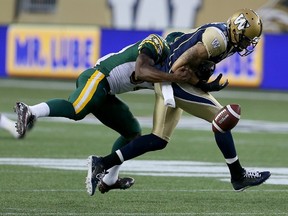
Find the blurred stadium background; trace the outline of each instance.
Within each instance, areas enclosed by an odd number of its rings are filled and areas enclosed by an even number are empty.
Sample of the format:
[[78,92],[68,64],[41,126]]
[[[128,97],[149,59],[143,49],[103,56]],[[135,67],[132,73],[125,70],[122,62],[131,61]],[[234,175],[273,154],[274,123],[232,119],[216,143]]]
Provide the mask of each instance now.
[[[250,167],[266,167],[272,171],[271,181],[263,187],[235,195],[227,181],[229,176],[221,155],[214,142],[209,125],[186,115],[168,146],[165,150],[144,155],[139,159],[169,161],[177,167],[176,171],[151,172],[137,173],[137,169],[144,169],[140,165],[133,170],[129,165],[123,171],[137,178],[133,189],[119,193],[113,192],[91,198],[87,196],[84,186],[85,168],[85,159],[89,154],[96,153],[102,155],[110,152],[111,144],[117,135],[100,124],[96,126],[89,117],[80,124],[72,124],[66,121],[40,120],[24,140],[16,140],[0,129],[0,215],[98,215],[177,215],[288,215],[287,199],[288,171],[287,167],[288,109],[287,55],[288,45],[288,0],[100,0],[0,0],[0,111],[12,119],[16,118],[12,108],[18,99],[32,105],[56,97],[67,97],[74,88],[74,80],[83,70],[94,65],[98,58],[110,52],[116,52],[125,46],[145,37],[152,32],[165,36],[168,32],[176,30],[185,31],[208,22],[225,22],[236,10],[247,7],[256,10],[264,20],[264,30],[262,38],[254,53],[243,59],[236,55],[218,64],[215,75],[222,73],[229,79],[230,86],[215,95],[222,104],[239,103],[242,107],[241,119],[235,130],[236,145],[244,165]],[[153,92],[140,91],[136,94],[130,93],[121,95],[141,122],[144,134],[150,132],[153,107]],[[177,172],[181,167],[188,168],[181,171]],[[43,163],[40,158],[48,158]],[[182,161],[192,161],[188,166],[186,162]],[[188,170],[191,165],[195,170]]]

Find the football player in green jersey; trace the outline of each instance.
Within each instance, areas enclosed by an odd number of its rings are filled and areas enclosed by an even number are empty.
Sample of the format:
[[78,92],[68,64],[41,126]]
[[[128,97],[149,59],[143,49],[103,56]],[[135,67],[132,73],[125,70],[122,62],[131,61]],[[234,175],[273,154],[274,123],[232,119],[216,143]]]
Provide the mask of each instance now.
[[[166,59],[170,51],[168,45],[164,39],[156,34],[152,34],[143,40],[124,48],[117,53],[111,53],[99,59],[93,68],[89,68],[80,74],[76,82],[76,88],[71,94],[67,100],[63,99],[53,99],[31,106],[29,106],[22,102],[17,102],[15,108],[18,118],[16,126],[18,132],[20,136],[24,136],[28,128],[32,126],[37,118],[44,117],[64,117],[75,120],[80,120],[91,113],[105,125],[118,132],[120,136],[113,145],[112,152],[114,152],[133,139],[141,135],[141,129],[138,122],[131,112],[126,104],[116,96],[117,94],[142,89],[154,89],[153,83],[166,81],[179,83],[188,82],[193,82],[193,75],[188,67],[181,67],[171,73],[167,73],[159,70],[154,65],[162,65]],[[104,192],[113,188],[119,188],[124,189],[131,186],[135,180],[131,178],[120,179],[116,173],[113,178],[109,178],[109,182],[105,182],[107,187],[102,191]],[[117,172],[118,168],[116,166],[113,171]]]
[[[164,149],[168,143],[173,132],[181,116],[183,110],[190,114],[203,119],[211,123],[222,107],[222,105],[208,92],[222,90],[228,83],[219,84],[222,74],[220,74],[214,81],[210,82],[199,77],[190,84],[185,83],[181,84],[177,83],[172,83],[173,92],[176,103],[175,109],[164,105],[164,98],[163,83],[155,83],[155,89],[156,101],[155,103],[152,133],[136,138],[126,145],[107,156],[103,157],[92,155],[88,157],[88,170],[86,180],[86,186],[88,194],[92,196],[95,192],[97,186],[101,187],[101,182],[106,173],[112,167],[150,151],[154,151]],[[161,70],[166,71],[173,71],[184,66],[188,66],[192,68],[197,68],[204,60],[208,60],[217,63],[230,56],[237,53],[241,56],[249,55],[253,51],[259,40],[262,33],[262,21],[256,12],[250,9],[242,9],[233,14],[226,22],[205,24],[185,34],[179,33],[176,40],[170,44],[170,52],[164,64],[162,65]],[[228,130],[224,132],[214,132],[215,140],[224,157],[230,172],[232,186],[235,191],[242,191],[249,187],[259,185],[266,181],[272,174],[268,171],[248,171],[242,167],[238,158],[231,131]]]

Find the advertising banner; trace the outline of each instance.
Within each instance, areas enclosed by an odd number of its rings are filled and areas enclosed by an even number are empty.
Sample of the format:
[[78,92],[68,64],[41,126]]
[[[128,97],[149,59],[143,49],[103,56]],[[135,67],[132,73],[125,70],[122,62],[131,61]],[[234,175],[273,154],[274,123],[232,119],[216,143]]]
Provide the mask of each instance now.
[[264,39],[262,38],[256,47],[256,49],[250,55],[242,57],[237,53],[225,59],[217,64],[215,73],[212,78],[216,78],[217,75],[221,73],[223,74],[223,79],[229,79],[229,86],[256,87],[260,87],[263,77],[263,47]]
[[287,80],[288,76],[287,61],[288,39],[288,33],[284,34],[265,34],[265,54],[263,58],[264,60],[264,65],[265,71],[263,79],[261,86],[264,89],[287,90],[288,90],[288,84]]
[[100,34],[98,28],[86,27],[61,26],[29,25],[11,25],[8,30],[7,37],[7,48],[6,59],[7,71],[10,76],[46,77],[65,78],[74,78],[85,69],[94,65],[99,56],[99,48]]
[[[159,31],[120,30],[110,29],[100,29],[93,27],[46,25],[19,25],[0,26],[0,77],[19,77],[48,78],[75,78],[83,71],[88,68],[93,66],[100,57],[112,52],[117,52],[126,46],[144,38],[153,33],[165,36],[165,32]],[[214,80],[219,73],[223,74],[223,80],[228,79],[231,87],[252,87],[265,89],[288,90],[288,83],[286,82],[287,72],[285,69],[286,55],[285,53],[288,42],[288,34],[264,34],[254,52],[246,57],[242,57],[236,54],[217,64],[215,74],[210,78]]]

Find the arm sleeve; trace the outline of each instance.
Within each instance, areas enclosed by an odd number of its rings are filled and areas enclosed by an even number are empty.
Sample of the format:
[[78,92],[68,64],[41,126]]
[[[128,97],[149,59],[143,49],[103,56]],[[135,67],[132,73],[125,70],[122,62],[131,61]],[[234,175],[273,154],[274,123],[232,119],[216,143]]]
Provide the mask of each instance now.
[[147,47],[143,47],[140,51],[139,53],[142,53],[146,55],[154,60],[155,60],[155,56],[152,51],[148,48]]
[[226,50],[227,46],[227,40],[223,32],[219,29],[215,27],[210,27],[206,29],[202,36],[202,41],[208,53],[209,57],[214,57],[222,53]]

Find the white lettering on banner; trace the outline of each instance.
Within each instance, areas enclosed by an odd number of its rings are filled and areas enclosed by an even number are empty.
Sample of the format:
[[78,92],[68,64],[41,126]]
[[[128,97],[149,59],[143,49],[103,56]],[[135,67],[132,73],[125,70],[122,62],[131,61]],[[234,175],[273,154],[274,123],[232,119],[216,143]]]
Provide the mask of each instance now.
[[177,28],[193,28],[195,24],[196,17],[198,9],[203,5],[201,0],[145,0],[109,0],[110,7],[112,8],[113,26],[115,28],[154,29]]
[[120,28],[132,28],[133,26],[133,17],[134,5],[136,4],[137,0],[109,0],[109,3],[112,9],[112,11],[113,27]]
[[173,9],[173,13],[172,26],[170,27],[179,28],[191,28],[195,27],[196,16],[199,9],[202,5],[202,1],[200,0],[171,0],[172,5]]
[[169,26],[169,9],[168,4],[166,0],[156,0],[158,1],[152,0],[141,0],[143,1],[139,1],[139,2],[135,19],[135,28],[138,29],[161,29],[165,27]]

